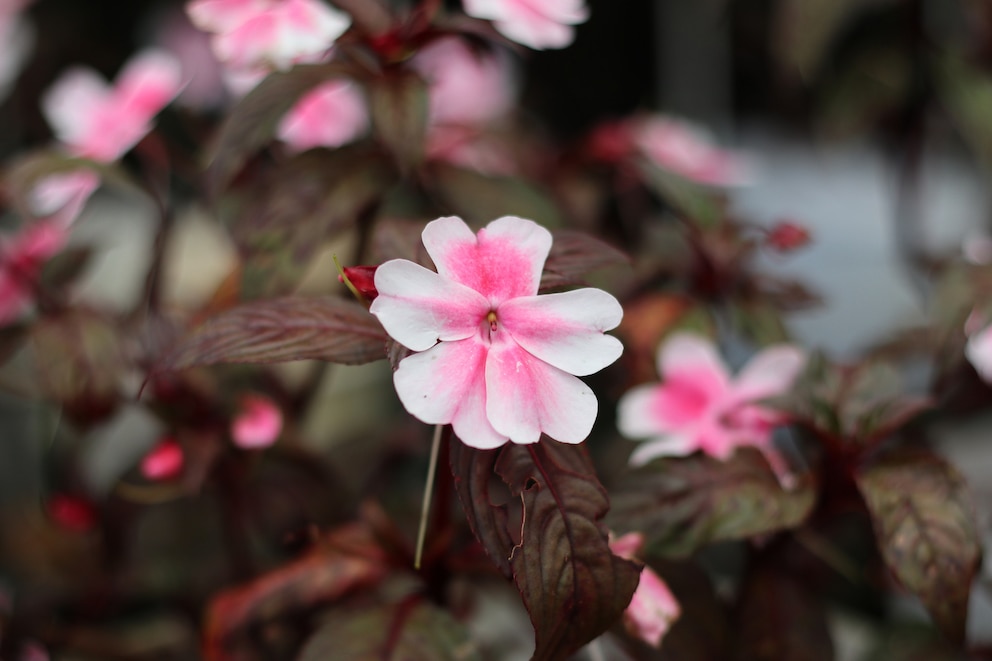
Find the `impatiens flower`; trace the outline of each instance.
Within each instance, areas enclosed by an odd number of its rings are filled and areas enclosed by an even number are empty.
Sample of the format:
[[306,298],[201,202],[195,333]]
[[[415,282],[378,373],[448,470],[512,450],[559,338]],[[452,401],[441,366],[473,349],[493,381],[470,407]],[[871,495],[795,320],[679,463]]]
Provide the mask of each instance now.
[[965,356],[975,369],[981,378],[988,383],[992,383],[992,326],[981,327],[981,316],[974,311],[969,317],[965,325],[965,331],[969,338],[965,347]]
[[735,379],[731,377],[712,343],[703,337],[685,333],[675,333],[665,342],[658,354],[658,370],[663,379],[661,383],[638,386],[624,395],[619,404],[618,428],[626,437],[646,440],[630,457],[631,464],[639,465],[661,456],[683,456],[699,451],[721,460],[728,459],[738,446],[753,446],[765,453],[776,472],[782,477],[785,468],[771,442],[772,429],[785,421],[782,414],[757,402],[784,393],[791,385],[805,363],[805,354],[792,345],[779,345],[767,348],[754,356]]
[[0,325],[4,325],[14,320],[29,307],[34,297],[34,287],[43,265],[47,260],[61,250],[65,244],[67,236],[64,228],[56,223],[39,221],[25,226],[15,235],[8,237],[0,237]]
[[619,340],[603,333],[619,324],[623,311],[615,298],[602,290],[590,288],[537,296],[542,270],[553,241],[549,231],[530,220],[509,216],[496,219],[475,235],[459,217],[438,218],[427,225],[422,235],[424,246],[437,268],[437,273],[407,260],[391,260],[378,267],[374,279],[379,294],[370,308],[393,339],[415,352],[401,361],[393,379],[400,401],[412,415],[429,424],[452,424],[456,434],[466,444],[479,449],[499,447],[507,441],[535,444],[543,433],[564,443],[581,443],[589,433],[599,408],[594,393],[577,377],[591,374],[614,362],[623,351]]
[[49,175],[40,179],[29,192],[28,201],[31,212],[37,217],[44,218],[61,227],[67,227],[72,224],[81,212],[88,199],[100,184],[99,174],[85,167],[80,169]]
[[635,120],[632,127],[634,144],[648,160],[658,167],[694,182],[715,186],[732,186],[744,184],[750,177],[749,168],[742,157],[734,153],[717,148],[703,130],[687,122],[663,116],[651,116]]
[[102,162],[113,162],[129,150],[151,130],[151,121],[178,93],[182,84],[179,64],[172,56],[162,51],[146,51],[132,59],[121,72],[114,86],[110,87],[94,70],[76,67],[63,74],[45,94],[42,100],[42,108],[57,137],[72,155]]
[[194,0],[187,5],[187,12],[195,26],[207,32],[213,33],[212,46],[215,53],[222,62],[236,69],[287,69],[298,63],[319,61],[351,24],[350,17],[318,0]]
[[[666,584],[653,570],[646,566],[641,571],[640,580],[631,601],[623,615],[624,624],[630,634],[642,640],[656,648],[660,647],[662,639],[672,625],[681,616],[681,608]],[[611,551],[618,556],[629,560],[633,560],[645,543],[642,533],[632,532],[615,539],[611,535],[610,546]]]
[[589,12],[584,0],[463,0],[463,5],[466,13],[471,16],[492,21],[496,30],[509,39],[534,49],[561,48],[570,45],[574,38],[574,25],[582,23],[588,19]]
[[140,469],[143,477],[151,481],[162,481],[174,479],[181,473],[185,462],[183,450],[180,444],[172,438],[165,438],[157,443],[146,455],[141,462]]
[[278,438],[281,432],[283,423],[282,413],[276,405],[269,398],[259,395],[247,395],[241,399],[241,406],[231,425],[231,436],[234,444],[243,449],[257,449],[271,446]]
[[345,277],[360,295],[369,301],[374,300],[378,295],[374,282],[374,276],[378,266],[356,266],[352,267],[343,267],[342,274],[338,276],[338,280],[344,284]]
[[355,84],[344,80],[333,80],[316,87],[301,98],[280,122],[277,131],[278,137],[296,152],[320,146],[337,147],[352,141],[367,131],[369,123],[366,105],[361,93]]

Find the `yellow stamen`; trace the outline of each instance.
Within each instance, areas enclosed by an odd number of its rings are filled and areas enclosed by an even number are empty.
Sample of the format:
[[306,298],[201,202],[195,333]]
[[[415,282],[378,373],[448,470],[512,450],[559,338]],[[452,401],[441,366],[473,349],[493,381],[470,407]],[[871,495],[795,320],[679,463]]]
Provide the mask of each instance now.
[[497,317],[495,311],[490,311],[487,317],[488,323],[489,321],[491,331],[496,333],[497,329]]

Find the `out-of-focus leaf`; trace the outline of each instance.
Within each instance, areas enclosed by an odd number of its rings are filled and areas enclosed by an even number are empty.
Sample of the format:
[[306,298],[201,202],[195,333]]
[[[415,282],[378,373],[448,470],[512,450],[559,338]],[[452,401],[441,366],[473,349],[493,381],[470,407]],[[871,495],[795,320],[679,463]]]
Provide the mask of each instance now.
[[812,510],[816,496],[812,483],[804,482],[789,491],[784,490],[760,453],[752,448],[741,448],[728,461],[720,461],[701,454],[686,457],[657,460],[631,473],[613,496],[613,508],[609,517],[610,528],[618,532],[644,531],[650,552],[670,558],[684,557],[713,542],[742,539],[795,527],[802,523]]
[[92,248],[87,247],[71,247],[54,256],[45,263],[40,274],[40,285],[47,289],[57,289],[67,286],[79,277],[85,270],[93,254]]
[[553,231],[553,243],[544,267],[540,287],[540,292],[567,286],[585,284],[582,277],[597,270],[630,262],[629,258],[622,252],[608,244],[586,233],[571,230],[557,229]]
[[959,643],[964,640],[971,584],[980,564],[981,550],[975,523],[972,499],[963,478],[951,465],[934,455],[923,452],[906,452],[887,457],[857,475],[857,483],[868,507],[878,542],[887,566],[905,588],[920,598],[943,633],[951,640]]
[[23,324],[15,324],[17,325],[0,326],[0,365],[7,361],[10,357],[20,349],[29,336],[29,327]]
[[708,661],[727,658],[729,637],[727,610],[716,594],[709,576],[693,561],[671,562],[652,562],[648,562],[670,588],[681,609],[681,614],[665,635],[658,656],[647,657],[659,661]]
[[940,63],[938,91],[955,124],[965,139],[966,144],[975,149],[987,168],[992,167],[992,85],[992,77],[965,62],[960,56],[948,54]]
[[434,265],[427,253],[421,238],[426,223],[423,222],[387,218],[377,220],[371,242],[371,262],[377,264],[393,259],[405,259],[433,269]]
[[423,79],[412,71],[397,69],[377,78],[370,83],[368,90],[373,125],[376,136],[394,155],[402,169],[408,170],[420,164],[424,157],[428,107],[427,86]]
[[328,612],[324,623],[306,644],[296,661],[481,661],[481,655],[469,636],[467,630],[445,611],[419,598],[411,598],[397,604],[364,608],[342,607]]
[[[637,566],[610,553],[605,527],[599,522],[609,508],[607,494],[596,478],[592,464],[584,447],[558,443],[546,438],[534,445],[509,444],[498,450],[476,450],[456,441],[451,445],[451,464],[456,487],[470,524],[492,559],[507,576],[513,576],[535,628],[536,644],[533,660],[563,659],[616,623],[628,604],[640,577]],[[508,485],[512,499],[501,505],[490,481],[494,472]],[[522,506],[522,521],[517,524],[511,510],[517,498]],[[515,534],[508,526],[515,524],[519,527]],[[519,544],[514,544],[514,534],[519,535]]]
[[443,202],[451,208],[452,213],[459,215],[471,224],[482,225],[502,216],[511,215],[530,219],[548,227],[556,227],[561,225],[560,213],[552,200],[542,191],[523,180],[507,177],[492,177],[441,163],[436,163],[430,168],[437,193]]
[[216,196],[237,174],[251,155],[271,141],[282,118],[305,93],[320,84],[336,77],[353,77],[353,70],[341,62],[316,65],[298,65],[289,71],[272,73],[242,99],[228,114],[218,133],[208,169],[208,188],[212,196]]
[[290,297],[249,303],[222,312],[206,321],[183,338],[158,365],[164,369],[177,369],[220,363],[270,363],[312,359],[348,364],[361,364],[384,358],[386,335],[380,324],[364,307],[353,301],[331,297]]
[[255,187],[233,199],[233,208],[221,209],[231,228],[231,233],[245,259],[243,285],[251,297],[285,294],[294,287],[308,266],[311,258],[325,242],[354,224],[364,211],[374,206],[395,180],[395,170],[378,155],[360,147],[331,150],[312,150],[293,157],[271,169]]
[[742,334],[760,346],[764,346],[777,343],[788,342],[789,336],[779,311],[762,301],[750,303],[742,303],[731,308],[736,326],[740,328]]
[[907,626],[895,627],[886,633],[884,638],[864,661],[960,661],[962,657],[959,651],[938,636],[931,627],[921,626]]
[[646,162],[641,164],[641,169],[644,179],[658,195],[689,221],[702,227],[716,227],[723,221],[725,214],[725,200],[720,193],[701,185],[691,182]]
[[748,576],[738,602],[736,624],[735,661],[832,661],[834,657],[833,645],[823,609],[817,598],[795,579],[766,567],[760,567]]
[[388,568],[384,554],[364,524],[349,524],[330,533],[304,555],[290,563],[262,575],[246,584],[223,591],[212,599],[207,609],[204,630],[204,653],[208,661],[233,661],[238,657],[230,655],[228,647],[233,638],[250,626],[320,604],[332,602],[353,591],[375,585],[386,575]]

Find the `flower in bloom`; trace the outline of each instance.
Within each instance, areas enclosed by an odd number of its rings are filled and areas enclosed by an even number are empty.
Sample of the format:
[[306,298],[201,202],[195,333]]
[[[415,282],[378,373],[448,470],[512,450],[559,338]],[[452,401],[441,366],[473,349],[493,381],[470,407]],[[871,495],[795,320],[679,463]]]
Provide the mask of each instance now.
[[582,23],[588,19],[589,12],[584,0],[463,0],[463,5],[466,13],[471,16],[492,21],[496,30],[509,39],[534,49],[561,48],[568,46],[574,39],[574,25]]
[[[660,647],[662,639],[672,625],[681,616],[681,608],[666,584],[653,570],[646,566],[641,571],[639,583],[623,616],[625,626],[631,635],[641,639],[656,648]],[[641,533],[632,532],[615,539],[611,537],[609,545],[612,552],[620,557],[630,560],[634,558],[643,546],[644,538]]]
[[6,324],[17,318],[32,302],[34,295],[34,286],[43,265],[47,260],[62,249],[66,240],[66,230],[57,223],[38,221],[24,226],[17,234],[7,237],[0,237],[0,325]]
[[277,130],[277,136],[294,151],[301,151],[319,146],[337,147],[352,141],[367,131],[369,123],[366,106],[363,96],[354,83],[344,80],[332,80],[318,86],[302,97],[282,119]]
[[141,461],[140,468],[143,477],[151,481],[162,481],[174,479],[181,473],[185,463],[185,457],[181,445],[175,440],[171,438],[164,438],[155,445],[145,456]]
[[450,424],[465,444],[481,449],[499,447],[508,440],[520,444],[538,442],[542,433],[564,443],[580,443],[587,437],[599,408],[594,393],[577,377],[591,374],[614,362],[622,352],[621,343],[603,332],[619,325],[623,310],[613,295],[591,288],[537,296],[542,270],[553,241],[549,231],[530,220],[509,216],[494,220],[475,235],[459,217],[443,217],[429,223],[422,234],[424,246],[437,268],[437,273],[407,260],[391,260],[381,265],[374,274],[378,296],[369,308],[392,338],[416,353],[403,359],[394,374],[394,384],[401,402],[412,415],[429,424]]
[[194,0],[187,5],[187,13],[195,26],[213,34],[212,46],[217,58],[236,70],[269,69],[287,69],[296,63],[320,61],[337,38],[347,30],[351,22],[350,17],[318,0]]
[[744,184],[749,178],[749,167],[740,155],[718,148],[703,130],[691,123],[664,116],[655,115],[635,120],[632,126],[634,146],[654,165],[691,181],[711,186],[732,186]]
[[114,162],[130,149],[150,131],[152,118],[174,98],[182,86],[180,67],[176,59],[163,51],[144,51],[126,64],[112,88],[95,72],[89,68],[76,67],[63,74],[45,94],[42,100],[42,108],[57,137],[72,155],[102,162]]
[[664,381],[636,387],[624,395],[619,404],[618,427],[626,437],[646,440],[630,457],[631,464],[640,465],[660,456],[685,456],[698,450],[718,459],[727,459],[738,446],[754,446],[763,452],[781,478],[785,475],[785,467],[771,443],[772,428],[786,421],[783,414],[760,404],[760,400],[783,394],[792,384],[805,362],[805,354],[791,344],[768,347],[753,357],[736,378],[732,378],[712,343],[703,337],[686,333],[677,333],[670,336],[659,351],[657,367]]
[[278,407],[269,398],[259,395],[248,395],[242,398],[240,409],[233,420],[231,426],[231,436],[234,444],[243,449],[257,449],[271,446],[278,438],[281,432],[283,424],[282,414]]

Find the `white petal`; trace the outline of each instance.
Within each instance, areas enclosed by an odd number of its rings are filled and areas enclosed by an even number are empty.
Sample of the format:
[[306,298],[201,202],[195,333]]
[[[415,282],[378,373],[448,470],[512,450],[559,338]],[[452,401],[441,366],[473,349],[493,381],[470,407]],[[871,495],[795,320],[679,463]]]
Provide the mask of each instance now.
[[673,456],[686,456],[693,453],[697,448],[689,437],[677,435],[667,435],[658,437],[644,442],[630,455],[629,462],[630,466],[641,466],[658,457]]
[[703,375],[720,383],[729,384],[729,378],[725,365],[712,343],[703,337],[695,334],[679,332],[669,336],[658,354],[658,373],[664,377],[677,373],[685,373]]
[[42,109],[57,138],[71,146],[83,139],[91,130],[97,115],[103,112],[111,91],[106,82],[93,70],[81,67],[75,67],[62,74],[43,96],[41,102]]
[[789,345],[778,345],[765,349],[753,357],[744,367],[735,381],[733,391],[738,401],[754,401],[786,393],[806,362],[806,354],[797,347]]

